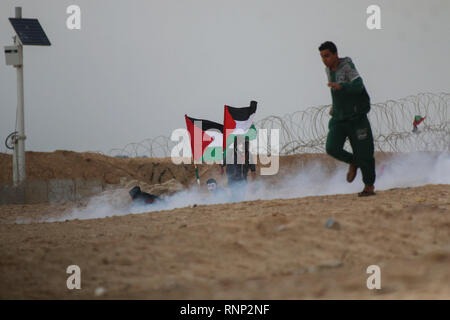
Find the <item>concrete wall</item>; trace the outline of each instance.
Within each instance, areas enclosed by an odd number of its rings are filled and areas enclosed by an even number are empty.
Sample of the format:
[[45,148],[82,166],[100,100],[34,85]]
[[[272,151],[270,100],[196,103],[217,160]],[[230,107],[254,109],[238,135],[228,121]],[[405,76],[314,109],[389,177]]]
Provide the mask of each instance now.
[[48,202],[52,203],[64,201],[75,201],[75,185],[73,179],[55,179],[53,180],[49,180],[48,185],[49,189],[48,190]]
[[48,181],[41,181],[35,180],[33,181],[27,181],[25,185],[25,192],[24,203],[29,204],[44,203],[48,202],[48,192],[49,188],[48,185]]
[[3,185],[1,186],[0,187],[0,204],[21,204],[25,203],[25,190],[24,186],[14,187],[10,185]]
[[102,180],[103,179],[91,179],[87,180],[83,179],[75,179],[74,182],[75,186],[75,190],[74,194],[75,200],[81,200],[96,194],[98,194],[104,191],[104,184]]
[[21,204],[52,203],[56,202],[81,200],[102,192],[104,189],[104,184],[102,179],[53,179],[48,181],[34,180],[26,181],[26,183],[20,186],[16,187],[12,185],[0,185],[0,205],[5,204]]

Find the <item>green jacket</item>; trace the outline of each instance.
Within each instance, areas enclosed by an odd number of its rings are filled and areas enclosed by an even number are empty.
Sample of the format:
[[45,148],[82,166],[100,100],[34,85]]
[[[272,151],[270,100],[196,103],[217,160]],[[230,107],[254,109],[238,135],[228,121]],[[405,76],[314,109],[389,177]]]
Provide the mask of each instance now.
[[337,69],[333,72],[326,66],[326,71],[329,82],[336,82],[340,84],[342,88],[341,90],[331,90],[333,111],[332,112],[332,117],[336,120],[346,120],[363,114],[367,114],[370,110],[370,98],[366,90],[362,80],[352,61],[348,56],[344,58],[339,58],[339,63]]

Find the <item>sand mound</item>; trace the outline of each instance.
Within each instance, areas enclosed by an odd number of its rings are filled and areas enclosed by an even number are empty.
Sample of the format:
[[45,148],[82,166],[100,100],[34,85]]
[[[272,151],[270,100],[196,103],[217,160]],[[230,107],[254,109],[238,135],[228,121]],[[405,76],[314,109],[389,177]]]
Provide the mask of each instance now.
[[[124,177],[128,179],[133,179],[152,184],[160,184],[170,180],[175,179],[183,184],[188,184],[196,174],[190,165],[176,165],[171,162],[170,158],[139,158],[127,159],[111,157],[94,153],[80,153],[69,151],[56,151],[51,153],[39,152],[26,152],[26,163],[27,179],[33,180],[68,179],[85,178],[83,179],[99,178],[108,184],[120,184],[120,179]],[[0,183],[12,183],[12,155],[0,154]]]

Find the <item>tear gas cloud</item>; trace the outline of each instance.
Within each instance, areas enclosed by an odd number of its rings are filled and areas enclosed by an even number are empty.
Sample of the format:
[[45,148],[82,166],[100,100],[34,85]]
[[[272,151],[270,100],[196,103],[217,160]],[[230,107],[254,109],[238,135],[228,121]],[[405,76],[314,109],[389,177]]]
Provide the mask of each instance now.
[[[245,200],[261,200],[282,199],[311,196],[355,193],[360,191],[363,187],[359,169],[357,177],[353,183],[347,183],[345,179],[347,168],[345,164],[340,165],[330,174],[327,169],[318,161],[306,166],[301,167],[296,173],[282,176],[274,185],[261,179],[249,183]],[[450,153],[445,152],[441,153],[416,153],[398,154],[389,159],[378,164],[376,171],[377,175],[376,190],[384,190],[395,188],[415,187],[427,184],[450,184]],[[130,205],[129,200],[123,201],[118,200],[118,194],[109,196],[103,195],[95,196],[90,199],[86,207],[75,209],[57,218],[43,218],[40,222],[62,221],[76,219],[91,219],[158,211],[191,206],[234,202],[227,193],[217,197],[211,197],[199,191],[194,187],[176,193],[167,197],[161,202],[149,205]],[[128,190],[120,190],[122,197],[128,194]],[[164,211],[156,214],[171,214]]]

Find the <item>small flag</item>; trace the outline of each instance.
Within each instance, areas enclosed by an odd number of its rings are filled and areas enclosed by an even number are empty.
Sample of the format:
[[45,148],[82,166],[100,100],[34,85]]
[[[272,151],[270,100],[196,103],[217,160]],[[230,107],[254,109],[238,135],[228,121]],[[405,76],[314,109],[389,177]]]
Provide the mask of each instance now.
[[413,126],[417,126],[426,118],[424,117],[419,116],[421,115],[416,115],[414,119]]
[[413,128],[412,132],[414,132],[414,133],[418,131],[418,125],[422,122],[424,121],[425,117],[421,117],[420,115],[416,115],[414,118],[413,124]]

